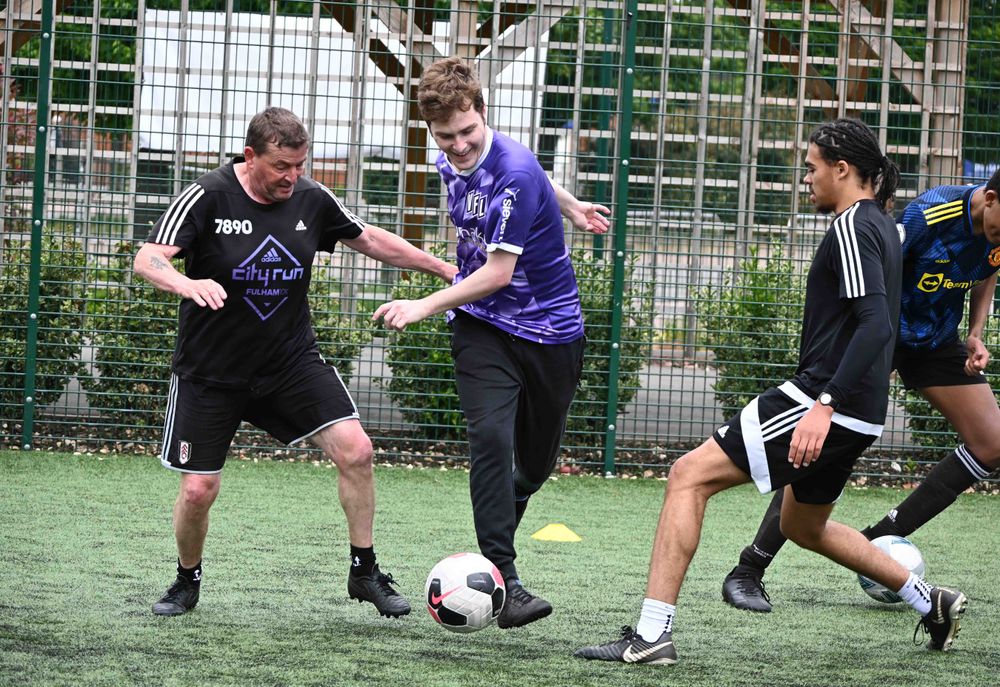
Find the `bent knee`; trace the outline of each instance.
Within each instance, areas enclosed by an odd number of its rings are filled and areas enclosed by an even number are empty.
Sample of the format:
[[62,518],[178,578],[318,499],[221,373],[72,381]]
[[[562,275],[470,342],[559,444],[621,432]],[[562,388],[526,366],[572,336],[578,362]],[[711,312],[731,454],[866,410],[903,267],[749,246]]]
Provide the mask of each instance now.
[[206,508],[210,507],[218,495],[219,489],[219,482],[215,480],[207,480],[200,479],[196,480],[187,480],[182,483],[180,494],[181,499],[190,506],[198,508]]
[[672,491],[703,488],[707,486],[704,472],[690,454],[686,454],[673,463],[668,473],[667,488]]
[[373,466],[373,447],[369,438],[364,436],[346,446],[342,447],[338,454],[329,456],[337,465],[339,469],[352,471],[363,470],[372,470]]

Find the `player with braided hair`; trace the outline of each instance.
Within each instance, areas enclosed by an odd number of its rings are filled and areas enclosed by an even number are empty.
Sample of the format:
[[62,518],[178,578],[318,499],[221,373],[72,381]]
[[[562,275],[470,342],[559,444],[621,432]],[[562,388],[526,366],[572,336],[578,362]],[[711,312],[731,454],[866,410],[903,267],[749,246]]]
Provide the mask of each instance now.
[[[861,531],[871,540],[884,535],[908,536],[947,508],[967,489],[1000,466],[1000,409],[984,374],[991,355],[981,339],[991,307],[1000,265],[1000,171],[995,172],[984,186],[940,186],[927,190],[906,206],[897,220],[905,233],[903,245],[903,289],[894,365],[905,387],[916,390],[946,417],[963,442],[940,461],[916,490],[879,522]],[[767,613],[772,607],[761,577],[786,540],[779,527],[782,496],[780,491],[775,494],[752,543],[741,552],[738,564],[723,581],[722,598],[736,608]],[[964,343],[957,331],[964,314],[966,294],[969,294],[969,326]]]
[[676,664],[677,656],[672,637],[675,606],[686,571],[698,546],[706,505],[711,495],[752,480],[762,493],[784,489],[780,525],[789,539],[895,591],[921,615],[920,625],[932,635],[928,649],[949,649],[967,601],[964,594],[927,584],[867,541],[858,531],[828,519],[858,457],[881,433],[888,405],[889,374],[899,308],[901,263],[900,235],[886,208],[899,180],[897,167],[882,154],[874,134],[860,121],[842,119],[819,126],[809,137],[804,183],[810,188],[810,200],[819,211],[836,213],[833,222],[817,249],[808,274],[798,366],[794,378],[759,395],[700,446],[677,460],[671,468],[654,542],[646,594],[637,628],[625,627],[619,640],[577,650],[576,655],[586,659],[656,664]]

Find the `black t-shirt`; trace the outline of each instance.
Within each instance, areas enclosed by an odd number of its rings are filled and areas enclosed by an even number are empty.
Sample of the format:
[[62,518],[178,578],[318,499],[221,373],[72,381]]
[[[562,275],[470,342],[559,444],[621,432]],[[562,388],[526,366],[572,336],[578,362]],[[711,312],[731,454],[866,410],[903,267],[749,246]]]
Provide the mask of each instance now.
[[[901,237],[894,220],[873,200],[861,200],[837,216],[818,247],[808,274],[798,368],[794,380],[798,386],[815,398],[833,378],[858,327],[858,321],[853,312],[851,300],[871,295],[884,295],[893,339],[898,328],[901,287]],[[855,379],[843,380],[846,392],[837,412],[878,424],[883,423],[887,412],[889,377],[892,367],[892,341],[879,350],[872,365]]]
[[307,299],[313,261],[316,251],[332,252],[338,240],[357,238],[365,224],[346,209],[330,191],[310,178],[300,177],[289,200],[264,205],[251,199],[236,178],[234,164],[245,161],[239,156],[230,163],[203,176],[181,192],[151,230],[148,242],[181,247],[188,278],[215,280],[229,295],[223,307],[216,311],[185,298],[180,305],[178,332],[172,369],[180,377],[222,388],[265,388],[315,342]]

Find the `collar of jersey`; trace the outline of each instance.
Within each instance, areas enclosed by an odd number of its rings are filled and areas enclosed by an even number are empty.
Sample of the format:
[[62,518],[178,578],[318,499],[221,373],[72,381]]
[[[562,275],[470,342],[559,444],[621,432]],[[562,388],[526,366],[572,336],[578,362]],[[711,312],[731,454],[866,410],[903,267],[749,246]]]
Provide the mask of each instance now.
[[486,139],[483,150],[474,167],[464,171],[458,170],[450,161],[446,155],[446,160],[448,164],[457,175],[464,177],[469,177],[477,171],[483,163],[489,154],[491,150],[494,137],[492,129],[486,126]]

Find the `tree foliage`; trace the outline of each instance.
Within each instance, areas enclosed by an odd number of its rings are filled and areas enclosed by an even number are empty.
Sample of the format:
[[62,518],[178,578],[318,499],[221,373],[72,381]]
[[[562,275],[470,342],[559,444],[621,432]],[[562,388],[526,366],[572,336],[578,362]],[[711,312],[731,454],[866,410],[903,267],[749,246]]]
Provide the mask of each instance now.
[[796,270],[793,261],[784,256],[780,246],[772,245],[768,257],[763,259],[755,248],[734,273],[727,274],[721,285],[704,287],[696,295],[696,308],[699,315],[701,343],[714,352],[718,377],[714,387],[715,399],[725,416],[729,417],[766,389],[790,378],[797,367],[801,316],[804,293],[804,278]]

